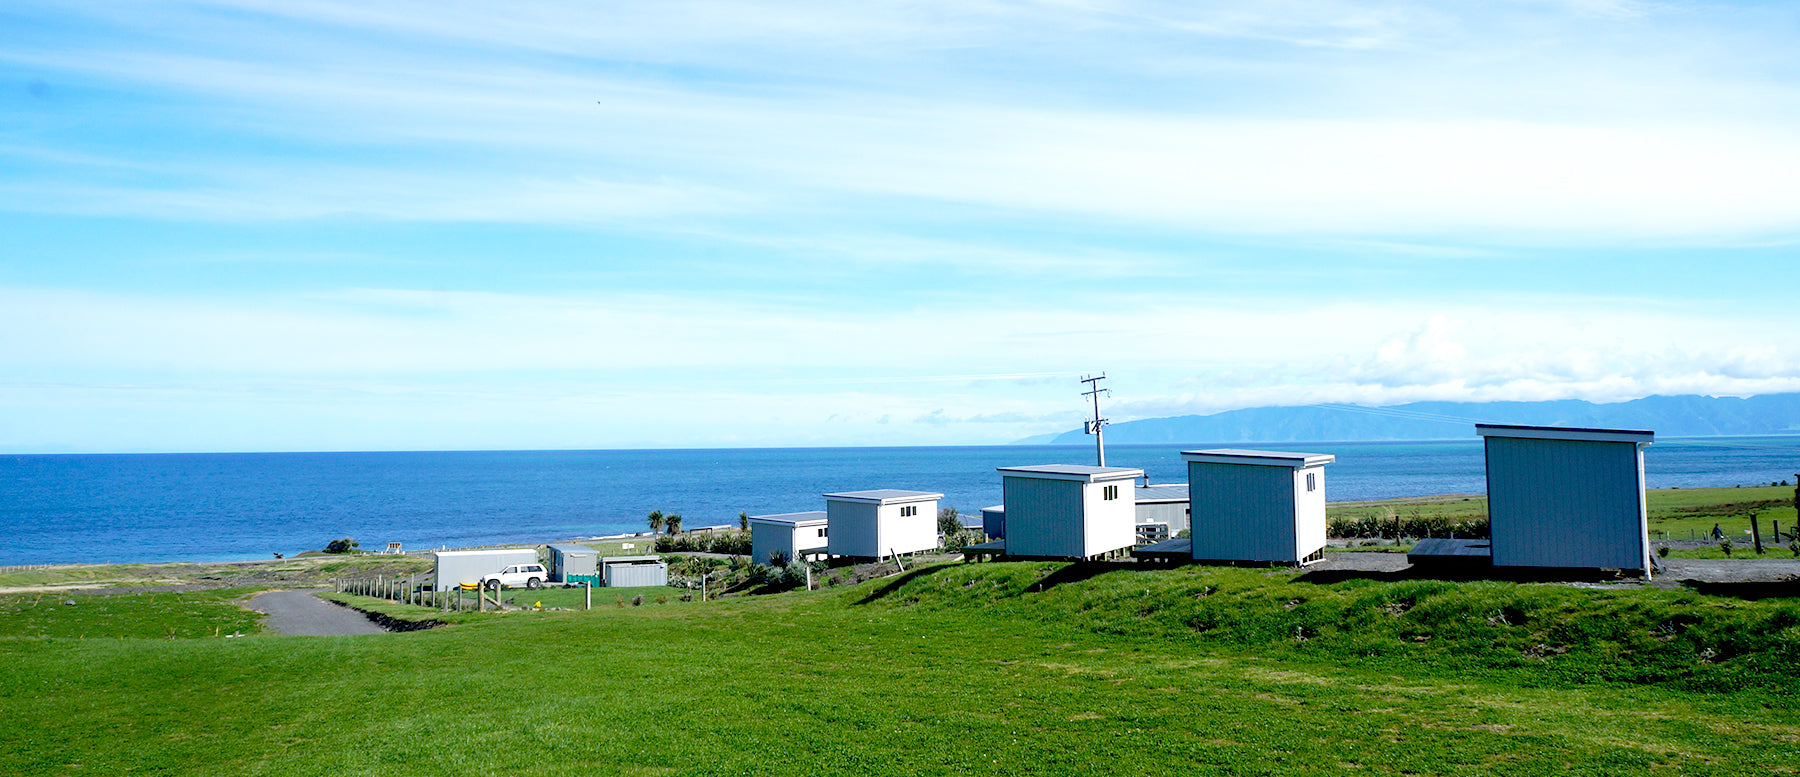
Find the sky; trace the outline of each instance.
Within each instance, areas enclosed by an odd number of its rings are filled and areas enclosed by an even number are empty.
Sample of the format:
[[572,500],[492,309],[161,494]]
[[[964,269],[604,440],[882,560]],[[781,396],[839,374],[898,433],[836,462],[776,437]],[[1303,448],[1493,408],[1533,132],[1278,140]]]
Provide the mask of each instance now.
[[1143,2],[471,2],[11,0],[0,7],[0,452],[83,452],[509,449],[997,444],[1078,427],[1087,411],[1080,376],[1105,373],[1112,421],[1281,405],[1559,399],[1617,402],[1654,394],[1755,395],[1800,389],[1800,10],[1789,4],[1598,0]]

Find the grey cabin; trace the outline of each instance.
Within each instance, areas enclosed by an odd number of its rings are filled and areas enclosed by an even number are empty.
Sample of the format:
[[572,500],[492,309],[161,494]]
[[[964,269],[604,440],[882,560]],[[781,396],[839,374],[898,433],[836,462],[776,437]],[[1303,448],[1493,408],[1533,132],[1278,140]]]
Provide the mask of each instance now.
[[826,555],[828,551],[828,519],[825,511],[804,512],[759,516],[752,516],[749,520],[752,542],[751,561],[761,564],[773,564],[777,554],[784,564],[794,560]]
[[1334,462],[1334,455],[1260,450],[1216,449],[1181,453],[1188,469],[1192,543],[1191,556],[1196,561],[1302,564],[1322,559],[1326,541],[1324,465]]
[[1136,543],[1135,479],[1144,476],[1141,469],[1076,465],[1043,465],[998,468],[1003,484],[1003,514],[1004,554],[1018,557],[1086,559],[1133,547]]
[[1490,523],[1491,563],[1496,567],[1538,567],[1618,570],[1646,575],[1651,566],[1642,450],[1654,441],[1652,431],[1479,424],[1475,428],[1484,441]]

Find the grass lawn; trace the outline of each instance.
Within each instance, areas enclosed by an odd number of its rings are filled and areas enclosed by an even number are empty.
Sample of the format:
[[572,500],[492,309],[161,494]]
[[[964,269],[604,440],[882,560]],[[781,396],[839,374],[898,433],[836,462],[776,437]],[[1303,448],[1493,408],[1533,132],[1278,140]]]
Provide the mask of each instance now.
[[[960,774],[1793,774],[1799,765],[1800,607],[1793,599],[1742,601],[1666,591],[1488,583],[1295,582],[1295,573],[1195,567],[1150,571],[1095,565],[1022,562],[926,565],[899,577],[816,591],[711,602],[461,616],[452,626],[414,633],[352,637],[108,638],[28,630],[9,613],[0,618],[0,693],[13,724],[0,729],[0,773],[225,775]],[[226,617],[194,600],[200,624]],[[97,612],[78,605],[68,617],[98,622]]]
[[1649,510],[1649,527],[1653,539],[1661,539],[1666,531],[1670,540],[1707,537],[1716,523],[1737,545],[1739,536],[1748,543],[1749,512],[1756,512],[1766,543],[1769,537],[1771,520],[1779,522],[1784,535],[1794,530],[1793,487],[1764,487],[1741,488],[1663,489],[1648,492]]

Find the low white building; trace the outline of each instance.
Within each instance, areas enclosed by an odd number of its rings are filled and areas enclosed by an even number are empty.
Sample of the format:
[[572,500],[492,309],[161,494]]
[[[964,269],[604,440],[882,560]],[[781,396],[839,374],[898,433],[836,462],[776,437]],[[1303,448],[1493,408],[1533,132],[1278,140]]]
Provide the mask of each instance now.
[[1652,431],[1479,424],[1475,428],[1484,439],[1490,523],[1491,562],[1496,567],[1539,567],[1619,570],[1647,574],[1651,564],[1642,450],[1654,441]]
[[434,553],[433,583],[437,591],[451,589],[463,584],[476,585],[484,575],[496,573],[511,565],[538,563],[538,552],[532,548],[514,548],[455,551],[441,551]]
[[830,555],[855,558],[876,558],[934,550],[939,546],[937,523],[938,503],[944,494],[927,492],[884,489],[824,494],[829,531],[827,548]]
[[749,517],[749,522],[752,540],[751,561],[761,564],[771,564],[778,553],[782,563],[828,554],[828,517],[825,511],[803,512]]
[[1336,459],[1330,454],[1228,449],[1182,452],[1188,468],[1192,559],[1199,561],[1301,564],[1322,559],[1326,541],[1326,521],[1324,467]]
[[1185,483],[1172,484],[1148,484],[1137,486],[1134,490],[1136,529],[1140,541],[1155,542],[1173,537],[1190,526],[1189,486]]
[[1132,547],[1136,542],[1135,479],[1144,475],[1141,469],[1076,465],[1043,465],[997,468],[1003,480],[1005,556],[1085,559]]

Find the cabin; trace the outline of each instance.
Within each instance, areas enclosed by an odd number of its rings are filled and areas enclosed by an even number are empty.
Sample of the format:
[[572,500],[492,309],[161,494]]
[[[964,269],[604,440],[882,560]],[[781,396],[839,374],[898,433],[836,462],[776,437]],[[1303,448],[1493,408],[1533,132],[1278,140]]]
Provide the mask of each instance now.
[[823,556],[828,553],[828,517],[825,511],[802,512],[750,517],[749,522],[752,542],[751,559],[754,563],[776,565],[776,557],[783,564],[795,560]]
[[659,556],[651,555],[634,556],[604,557],[599,561],[603,587],[643,587],[668,585],[668,565]]
[[1490,554],[1492,566],[1580,569],[1614,569],[1647,576],[1651,566],[1644,473],[1643,451],[1655,438],[1652,431],[1487,424],[1475,425],[1484,442],[1490,523]]
[[1002,477],[1004,516],[1004,555],[1011,557],[1073,559],[1098,558],[1136,545],[1135,480],[1144,474],[1141,469],[1076,465],[1040,465],[1036,466],[997,468]]
[[939,547],[937,521],[938,505],[944,494],[929,492],[883,489],[824,494],[829,532],[827,548],[829,555],[854,559],[875,559],[934,550]]
[[996,539],[1003,538],[1005,533],[1004,517],[1004,505],[995,505],[984,508],[980,511],[983,532],[989,539]]
[[585,583],[596,586],[601,582],[597,564],[598,552],[593,548],[576,544],[552,544],[548,546],[550,560],[549,567],[550,581],[568,584],[576,584]]
[[1139,542],[1157,542],[1168,539],[1189,528],[1190,522],[1189,487],[1186,483],[1170,484],[1150,484],[1147,482],[1134,488],[1135,526]]
[[1323,559],[1326,545],[1326,522],[1324,466],[1335,461],[1334,455],[1235,449],[1214,449],[1181,453],[1188,469],[1191,522],[1191,558],[1195,561],[1302,565]]

